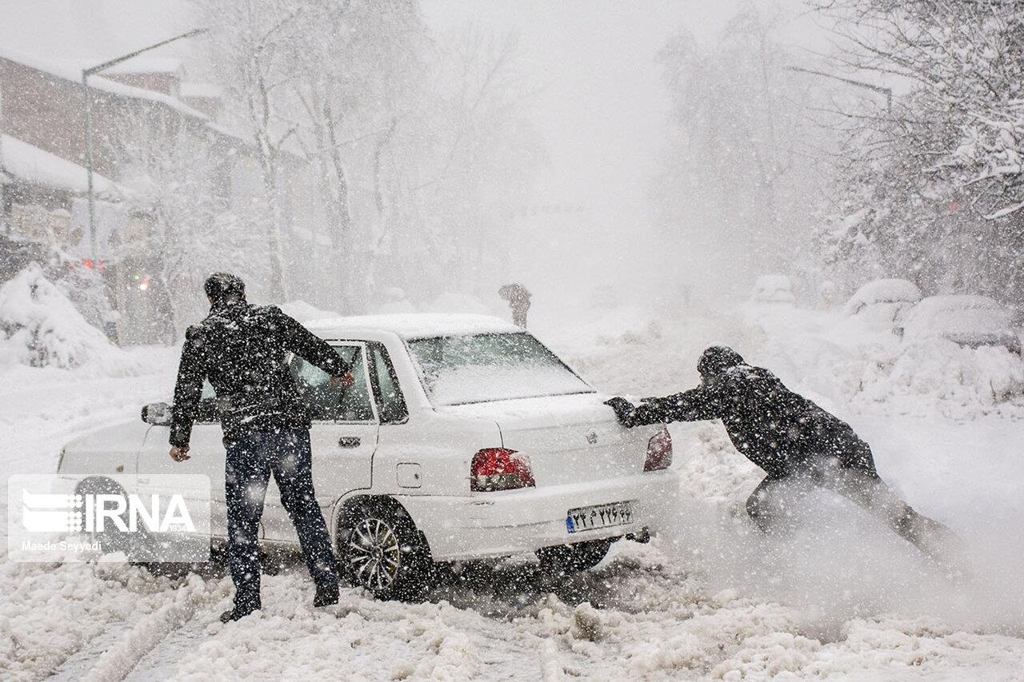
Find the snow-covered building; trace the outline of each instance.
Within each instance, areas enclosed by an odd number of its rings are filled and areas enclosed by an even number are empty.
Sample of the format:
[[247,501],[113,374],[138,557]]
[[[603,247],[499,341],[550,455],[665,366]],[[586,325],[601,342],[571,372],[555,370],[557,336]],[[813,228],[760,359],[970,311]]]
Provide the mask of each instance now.
[[[154,241],[160,192],[151,191],[154,180],[149,163],[186,139],[190,149],[201,150],[206,162],[204,194],[217,213],[235,212],[245,224],[247,212],[263,193],[257,149],[251,140],[217,123],[220,100],[216,87],[187,81],[180,59],[134,59],[88,79],[87,89],[81,82],[83,64],[66,60],[46,60],[9,49],[0,49],[0,90],[2,94],[0,168],[4,182],[2,228],[11,238],[44,243],[66,257],[103,270],[114,308],[121,313],[118,334],[121,343],[147,343],[170,340],[180,332],[170,309],[173,285]],[[283,243],[290,249],[300,242],[319,241],[306,209],[308,167],[302,157],[281,151],[280,166],[291,176],[282,186]],[[93,127],[93,193],[95,216],[90,230],[86,160],[86,96],[91,104]],[[261,245],[268,242],[253,234]]]

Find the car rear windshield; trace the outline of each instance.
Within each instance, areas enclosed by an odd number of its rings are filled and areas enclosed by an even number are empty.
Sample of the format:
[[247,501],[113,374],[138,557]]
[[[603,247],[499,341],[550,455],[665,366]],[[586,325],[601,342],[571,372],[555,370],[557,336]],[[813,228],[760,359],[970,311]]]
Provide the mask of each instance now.
[[520,398],[586,393],[595,391],[566,366],[560,359],[528,333],[495,333],[474,335],[437,337],[414,340],[408,343],[411,353],[419,368],[424,387],[432,403],[440,406],[487,402]]

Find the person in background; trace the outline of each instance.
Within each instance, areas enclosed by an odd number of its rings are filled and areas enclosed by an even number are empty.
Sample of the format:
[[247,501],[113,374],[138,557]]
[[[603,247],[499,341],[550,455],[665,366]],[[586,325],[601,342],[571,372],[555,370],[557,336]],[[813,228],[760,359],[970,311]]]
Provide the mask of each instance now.
[[508,301],[513,317],[514,324],[525,329],[527,325],[527,314],[531,304],[531,294],[523,285],[516,283],[501,286],[498,293],[503,299]]
[[693,389],[661,398],[646,399],[637,407],[620,396],[607,401],[625,427],[681,421],[721,419],[735,448],[768,474],[747,499],[746,512],[762,530],[769,533],[786,514],[794,509],[793,498],[817,486],[836,492],[884,520],[894,531],[931,557],[941,561],[949,557],[947,552],[959,539],[943,524],[921,515],[900,499],[878,476],[869,445],[859,438],[850,426],[812,402],[790,390],[767,369],[748,365],[738,353],[728,347],[714,346],[705,350],[698,363],[701,385]]
[[233,609],[220,615],[224,623],[240,619],[261,608],[259,528],[269,477],[273,475],[281,494],[281,500],[295,527],[310,575],[316,584],[315,607],[338,603],[338,570],[325,520],[317,503],[313,484],[309,431],[310,419],[285,362],[287,352],[293,353],[333,376],[332,382],[346,388],[354,383],[348,364],[326,343],[276,307],[251,305],[246,302],[244,281],[232,274],[215,273],[206,280],[204,288],[212,309],[202,322],[188,328],[182,352],[175,391],[170,434],[170,457],[178,462],[190,459],[189,443],[205,379],[215,389],[226,449],[225,493],[227,509],[229,567],[236,590]]

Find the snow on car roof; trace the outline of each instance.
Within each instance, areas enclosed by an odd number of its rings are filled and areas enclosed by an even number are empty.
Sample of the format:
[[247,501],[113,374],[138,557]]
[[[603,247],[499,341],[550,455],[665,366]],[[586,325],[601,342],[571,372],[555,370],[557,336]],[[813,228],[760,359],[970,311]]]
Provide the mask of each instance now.
[[905,279],[889,278],[871,281],[859,288],[851,299],[857,299],[865,303],[896,302],[918,302],[922,296],[920,289],[912,282]]
[[983,310],[1005,311],[1004,307],[992,298],[978,295],[939,295],[925,298],[918,303],[913,309],[915,316],[928,314],[929,315],[953,311],[985,309]]
[[925,298],[910,311],[904,322],[906,336],[916,336],[938,331],[963,333],[974,332],[991,332],[1010,331],[1010,312],[996,301],[988,297],[973,295],[942,295]]
[[915,303],[921,300],[922,296],[920,289],[912,282],[904,279],[892,278],[886,278],[869,282],[860,287],[850,298],[845,307],[846,315],[856,314],[866,306],[884,303]]
[[405,339],[410,339],[440,336],[491,333],[516,333],[524,330],[506,321],[489,315],[460,314],[410,313],[406,314],[357,316],[316,320],[306,323],[307,327],[322,334],[326,334],[367,330],[387,331],[392,332]]

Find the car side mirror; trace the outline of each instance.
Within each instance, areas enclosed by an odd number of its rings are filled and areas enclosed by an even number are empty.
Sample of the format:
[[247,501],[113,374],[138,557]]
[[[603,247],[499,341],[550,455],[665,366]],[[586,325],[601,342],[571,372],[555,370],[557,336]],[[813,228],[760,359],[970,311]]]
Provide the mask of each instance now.
[[157,426],[170,426],[172,419],[172,410],[169,404],[162,402],[158,402],[146,405],[142,408],[141,415],[142,421],[149,424]]

